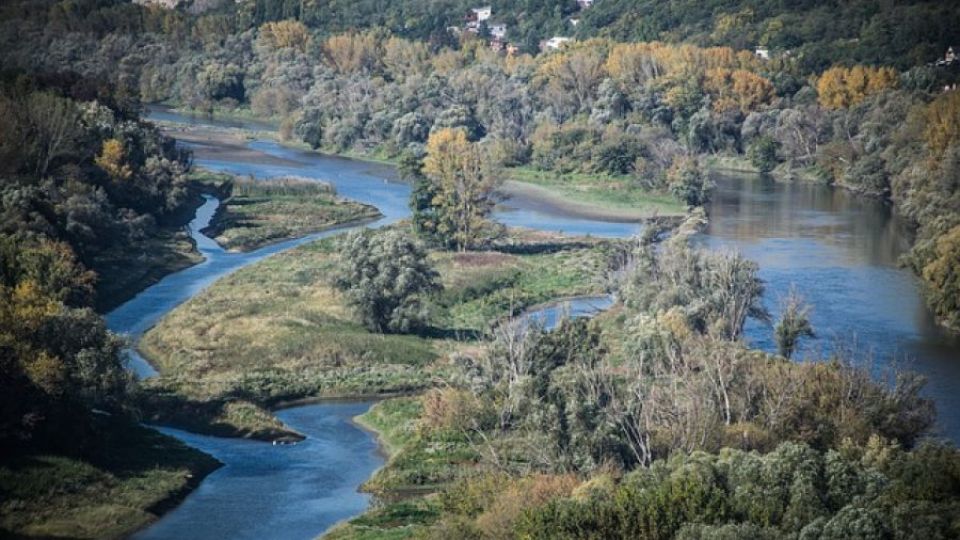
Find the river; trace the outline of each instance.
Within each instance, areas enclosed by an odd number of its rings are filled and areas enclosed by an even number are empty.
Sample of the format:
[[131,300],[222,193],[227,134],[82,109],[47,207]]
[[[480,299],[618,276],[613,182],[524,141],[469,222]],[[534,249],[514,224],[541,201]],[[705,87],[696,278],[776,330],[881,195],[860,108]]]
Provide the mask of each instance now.
[[[819,336],[802,346],[799,357],[832,351],[839,340],[856,340],[861,356],[868,355],[878,375],[895,362],[929,377],[926,392],[937,403],[940,433],[960,441],[960,393],[953,388],[960,380],[960,343],[937,327],[921,299],[915,277],[897,266],[897,259],[909,246],[909,234],[883,204],[822,186],[781,184],[753,176],[715,175],[718,188],[709,209],[711,224],[700,240],[706,247],[738,250],[759,263],[767,289],[764,301],[775,316],[778,299],[794,285],[813,305],[813,324]],[[186,538],[235,537],[314,538],[336,521],[363,511],[368,499],[355,490],[382,462],[371,437],[348,420],[367,409],[370,403],[333,403],[289,409],[278,413],[283,420],[308,437],[303,443],[288,447],[249,441],[205,437],[168,429],[163,430],[220,459],[226,465],[210,475],[186,501],[136,538]],[[378,207],[385,217],[369,226],[382,226],[408,216],[409,186],[397,180],[392,167],[286,148],[272,141],[257,140],[246,145],[272,159],[237,161],[213,154],[205,159],[203,148],[197,146],[197,166],[263,178],[287,173],[331,181],[340,195]],[[167,277],[106,316],[111,329],[136,339],[166,313],[224,275],[267,256],[336,231],[273,245],[245,254],[228,253],[198,232],[209,220],[217,203],[208,199],[191,225],[205,262]],[[539,208],[512,207],[509,200],[495,214],[506,225],[605,237],[626,237],[639,231],[639,225],[574,218]],[[548,326],[564,308],[577,316],[605,306],[606,298],[582,300],[567,308],[547,307],[542,316]],[[150,109],[152,119],[258,129],[264,126],[190,119],[165,109]],[[772,350],[772,330],[752,321],[747,328],[747,340],[755,347]],[[130,367],[145,377],[155,373],[146,362],[133,354]]]

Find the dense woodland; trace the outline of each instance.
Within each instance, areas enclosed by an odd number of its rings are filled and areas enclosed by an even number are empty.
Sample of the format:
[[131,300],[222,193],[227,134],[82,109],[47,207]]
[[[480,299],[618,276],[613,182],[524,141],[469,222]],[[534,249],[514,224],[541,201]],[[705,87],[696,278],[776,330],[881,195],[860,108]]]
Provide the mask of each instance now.
[[[958,13],[943,3],[831,3],[603,1],[581,11],[573,1],[493,3],[494,19],[508,25],[507,39],[518,45],[521,53],[509,56],[490,50],[483,38],[465,32],[459,39],[446,29],[461,24],[470,4],[463,2],[193,2],[174,10],[115,2],[24,2],[7,5],[1,34],[7,68],[54,73],[72,71],[109,80],[124,95],[201,110],[250,114],[282,121],[282,135],[329,151],[373,153],[416,164],[432,131],[460,127],[497,165],[618,179],[632,187],[672,193],[696,205],[701,179],[689,156],[743,156],[758,169],[785,177],[828,182],[892,200],[899,212],[918,227],[916,247],[905,261],[924,279],[931,305],[946,325],[958,324],[956,260],[960,249],[957,134],[960,96],[941,90],[958,79],[958,66],[932,66],[957,39]],[[581,39],[558,53],[537,54],[540,39],[565,34]],[[769,61],[752,54],[755,45],[769,48]],[[575,31],[567,19],[579,18]]]
[[97,288],[97,263],[104,252],[130,250],[137,241],[156,234],[159,224],[192,207],[184,176],[189,157],[175,148],[173,141],[138,119],[138,103],[102,80],[71,76],[47,78],[9,72],[0,86],[0,110],[4,119],[0,134],[0,293],[0,360],[2,364],[0,439],[4,451],[51,447],[74,452],[84,448],[91,409],[123,412],[129,378],[121,364],[121,340],[107,331],[100,316],[93,311]]
[[[460,25],[471,4],[463,1],[195,0],[173,10],[112,0],[26,0],[0,6],[0,314],[0,449],[77,454],[96,450],[95,416],[129,414],[132,382],[122,367],[121,344],[95,311],[98,269],[104,255],[156,236],[196,203],[185,177],[191,159],[139,116],[143,103],[162,102],[194,110],[261,117],[279,122],[281,137],[322,150],[390,157],[414,183],[414,230],[427,244],[460,251],[485,248],[502,230],[489,220],[491,194],[508,171],[539,171],[674,196],[693,209],[710,198],[709,166],[720,158],[790,181],[821,181],[886,199],[916,228],[916,243],[904,262],[920,276],[934,311],[947,326],[960,327],[960,93],[943,89],[960,79],[960,65],[931,65],[960,39],[960,12],[941,2],[828,2],[600,0],[583,10],[573,0],[493,2],[493,11],[519,52],[509,55],[489,49],[485,29],[458,37],[447,28]],[[739,340],[746,318],[766,320],[756,266],[740,256],[697,251],[687,241],[703,214],[697,211],[668,241],[654,228],[611,265],[610,283],[623,305],[614,318],[594,323],[566,322],[552,332],[528,325],[495,324],[478,352],[455,356],[452,379],[420,400],[414,443],[465,448],[475,474],[433,478],[419,469],[418,482],[434,485],[453,480],[440,495],[441,515],[426,532],[436,537],[703,538],[769,537],[838,538],[956,538],[960,461],[951,446],[923,440],[934,420],[932,405],[920,396],[921,380],[905,374],[878,381],[847,357],[803,364],[788,361],[797,341],[812,334],[801,300],[792,297],[776,327],[779,356],[748,351]],[[417,332],[423,306],[403,290],[372,297],[400,257],[422,261],[420,242],[391,231],[389,236],[351,235],[342,255],[375,270],[373,277],[352,275],[348,263],[336,278],[364,323],[374,331]],[[413,295],[436,294],[436,274],[417,262]],[[578,38],[558,51],[539,52],[539,42],[556,34]],[[769,49],[769,60],[753,53],[757,45]]]

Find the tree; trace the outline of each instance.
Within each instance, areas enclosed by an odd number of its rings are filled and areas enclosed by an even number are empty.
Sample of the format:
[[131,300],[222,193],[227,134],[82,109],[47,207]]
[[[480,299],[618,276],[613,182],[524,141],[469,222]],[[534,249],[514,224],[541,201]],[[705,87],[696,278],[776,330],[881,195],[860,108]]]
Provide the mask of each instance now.
[[123,144],[119,139],[107,139],[102,144],[102,148],[101,153],[95,158],[95,163],[102,169],[115,181],[127,180],[131,177],[132,171],[130,167],[126,162]]
[[821,105],[827,108],[846,108],[857,104],[870,95],[878,93],[886,89],[896,87],[899,81],[898,73],[891,68],[885,67],[877,68],[857,65],[850,68],[834,67],[827,70],[818,79],[816,87]]
[[779,162],[777,152],[779,148],[779,143],[769,136],[764,135],[759,137],[750,144],[747,151],[748,157],[753,165],[762,173],[767,173],[773,170]]
[[269,50],[273,50],[287,48],[292,48],[304,52],[308,45],[310,37],[308,28],[302,23],[294,20],[282,20],[284,21],[269,22],[262,25],[259,29],[258,46]]
[[940,96],[928,105],[925,112],[926,121],[924,137],[931,154],[937,157],[942,156],[950,144],[954,144],[960,137],[960,92],[949,92]]
[[793,354],[800,339],[804,337],[814,338],[815,334],[809,320],[809,307],[795,289],[791,288],[787,296],[781,303],[781,313],[774,331],[779,354],[789,359]]
[[423,247],[400,231],[391,230],[383,232],[362,231],[350,234],[340,243],[340,263],[333,277],[333,285],[344,293],[365,326],[373,332],[408,332],[423,326],[428,316],[422,297],[440,290],[439,275],[430,265]]
[[695,157],[685,156],[677,156],[667,173],[668,186],[670,191],[675,197],[691,207],[700,206],[709,201],[711,191],[713,186],[711,181],[706,176]]
[[955,327],[960,324],[960,269],[960,225],[957,225],[945,234],[939,237],[935,244],[934,257],[922,270],[922,276],[926,281],[929,288],[933,289],[930,294],[935,312]]
[[80,134],[78,128],[79,113],[74,102],[47,92],[36,92],[27,97],[25,106],[28,123],[26,133],[20,133],[28,137],[23,141],[25,148],[35,150],[35,174],[39,177],[45,176],[54,160],[70,154],[74,149]]
[[430,204],[436,211],[436,231],[446,242],[461,251],[474,247],[489,236],[494,225],[488,218],[495,204],[494,193],[500,182],[482,148],[476,143],[469,142],[465,130],[445,128],[432,133],[427,143],[423,174],[432,182],[435,194]]

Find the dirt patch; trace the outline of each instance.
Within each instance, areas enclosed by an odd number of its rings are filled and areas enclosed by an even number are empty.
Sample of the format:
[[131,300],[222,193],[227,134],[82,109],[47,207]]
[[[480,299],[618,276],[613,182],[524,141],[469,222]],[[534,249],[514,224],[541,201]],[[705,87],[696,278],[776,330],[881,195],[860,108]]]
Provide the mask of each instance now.
[[243,130],[233,129],[202,127],[190,127],[168,124],[159,124],[165,135],[170,136],[187,145],[197,158],[222,161],[243,162],[296,167],[302,165],[299,161],[274,156],[248,147],[249,140]]

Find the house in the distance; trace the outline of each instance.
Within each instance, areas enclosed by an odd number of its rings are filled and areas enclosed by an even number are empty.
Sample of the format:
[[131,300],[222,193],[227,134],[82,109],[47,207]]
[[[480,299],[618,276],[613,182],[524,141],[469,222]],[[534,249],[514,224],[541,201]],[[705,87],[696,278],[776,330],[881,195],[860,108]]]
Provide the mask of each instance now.
[[555,36],[551,38],[540,43],[540,47],[541,51],[558,50],[568,43],[574,40],[569,37]]
[[465,17],[465,28],[468,32],[477,33],[479,32],[480,24],[488,20],[492,14],[492,9],[490,5],[478,8],[471,8],[467,13]]
[[770,53],[768,47],[758,46],[755,50],[755,55],[760,58],[764,60],[770,60]]
[[492,15],[492,6],[483,6],[485,7],[473,8],[467,14],[468,21],[476,21],[477,23],[485,21],[489,19]]
[[149,5],[158,6],[165,9],[174,9],[179,6],[182,0],[134,0],[134,3],[149,6]]
[[594,2],[594,0],[577,0],[577,4],[579,5],[580,9],[586,9],[592,6]]
[[502,40],[506,38],[507,28],[506,24],[497,23],[493,23],[488,25],[489,31],[492,38],[498,40]]

